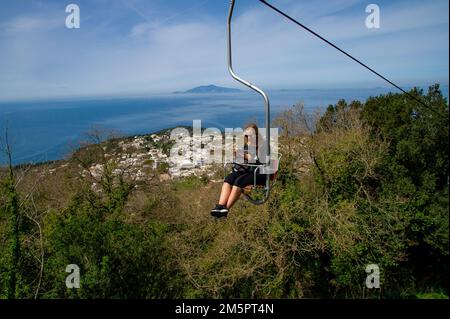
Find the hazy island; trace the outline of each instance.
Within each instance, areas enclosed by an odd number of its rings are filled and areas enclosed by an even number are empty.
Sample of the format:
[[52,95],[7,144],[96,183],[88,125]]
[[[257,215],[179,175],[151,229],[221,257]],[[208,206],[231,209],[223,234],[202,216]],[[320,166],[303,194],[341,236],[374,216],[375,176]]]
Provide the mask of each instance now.
[[184,91],[177,91],[172,93],[177,94],[196,94],[215,93],[237,93],[242,92],[242,91],[238,89],[222,87],[214,85],[209,85],[200,86]]

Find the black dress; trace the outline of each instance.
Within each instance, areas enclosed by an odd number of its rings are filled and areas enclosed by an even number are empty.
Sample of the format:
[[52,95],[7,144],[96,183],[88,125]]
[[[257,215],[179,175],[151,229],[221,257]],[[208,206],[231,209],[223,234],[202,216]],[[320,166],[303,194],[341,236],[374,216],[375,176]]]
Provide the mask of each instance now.
[[[256,168],[255,166],[241,166],[238,164],[233,165],[233,170],[230,174],[225,177],[224,182],[225,182],[233,186],[238,186],[236,187],[244,188],[249,185],[254,185],[254,172]],[[266,174],[260,174],[259,171],[256,174],[256,185],[265,185],[266,178]],[[251,164],[261,165],[262,164],[256,156],[256,163]],[[249,163],[246,159],[243,163]]]

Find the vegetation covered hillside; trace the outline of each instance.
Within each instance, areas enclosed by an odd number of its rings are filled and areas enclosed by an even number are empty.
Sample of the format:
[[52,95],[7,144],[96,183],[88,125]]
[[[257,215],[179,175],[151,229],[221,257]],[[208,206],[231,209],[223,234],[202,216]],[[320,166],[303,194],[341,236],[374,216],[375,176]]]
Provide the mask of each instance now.
[[[274,120],[274,126],[280,127],[281,165],[279,176],[268,202],[262,206],[254,206],[242,199],[232,210],[227,219],[214,220],[208,213],[217,200],[220,189],[220,173],[174,179],[160,178],[166,171],[141,156],[138,175],[134,161],[122,157],[126,147],[118,150],[121,139],[92,144],[75,152],[67,161],[2,169],[0,201],[0,297],[5,298],[224,298],[448,298],[449,188],[448,145],[449,127],[448,104],[436,84],[425,93],[415,90],[409,92],[424,101],[428,108],[402,94],[391,94],[369,98],[365,103],[340,101],[312,122],[299,104],[283,112]],[[380,289],[366,289],[366,267],[369,263],[379,265]],[[65,282],[69,263],[80,266],[80,289],[67,289]],[[139,151],[129,150],[130,158],[138,157]]]

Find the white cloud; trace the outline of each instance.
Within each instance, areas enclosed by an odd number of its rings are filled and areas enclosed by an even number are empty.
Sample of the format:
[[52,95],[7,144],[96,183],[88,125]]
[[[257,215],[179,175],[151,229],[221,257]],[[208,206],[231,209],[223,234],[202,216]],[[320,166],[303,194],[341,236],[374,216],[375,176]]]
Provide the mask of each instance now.
[[0,31],[8,33],[17,33],[32,32],[47,31],[55,28],[64,25],[64,20],[56,18],[41,17],[27,16],[19,16],[3,23],[4,24],[0,24]]

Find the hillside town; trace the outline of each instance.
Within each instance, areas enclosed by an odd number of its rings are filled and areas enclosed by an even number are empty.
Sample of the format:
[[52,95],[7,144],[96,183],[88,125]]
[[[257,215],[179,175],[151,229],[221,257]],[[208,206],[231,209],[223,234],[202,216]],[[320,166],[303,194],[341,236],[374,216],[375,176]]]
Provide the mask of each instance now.
[[[222,176],[224,164],[222,157],[224,151],[233,149],[233,139],[225,138],[223,133],[213,136],[192,134],[187,129],[176,131],[168,129],[154,133],[106,140],[99,144],[86,145],[73,152],[68,158],[76,162],[83,178],[91,176],[95,181],[100,181],[106,163],[114,163],[113,174],[127,177],[136,182],[145,181],[155,177],[161,182],[186,178],[191,176],[206,177],[211,180],[223,180],[217,176]],[[54,173],[67,167],[68,162],[64,160],[48,163],[47,169],[43,169],[38,165],[30,169],[42,177]],[[89,153],[89,149],[94,146],[102,150],[104,160],[92,160],[88,165],[79,158],[83,152]],[[297,166],[301,168],[300,173],[304,173],[311,162],[310,155],[306,152],[303,154],[299,154]],[[93,182],[93,188],[97,187],[99,183]],[[225,155],[227,162],[229,156]],[[277,153],[276,149],[271,152]],[[213,155],[217,152],[216,157]]]
[[[117,167],[115,173],[119,173],[126,170],[127,175],[133,176],[134,180],[138,181],[146,179],[150,173],[157,172],[160,181],[183,178],[190,176],[206,176],[211,177],[215,171],[212,164],[208,164],[202,159],[206,158],[206,153],[209,148],[210,141],[191,140],[191,136],[186,134],[178,136],[180,141],[186,138],[185,145],[191,145],[196,142],[202,143],[202,147],[199,151],[201,159],[195,162],[193,160],[193,156],[170,156],[170,150],[174,143],[170,138],[170,131],[165,131],[164,133],[135,136],[120,140],[112,152],[107,152],[107,146],[102,147],[105,151],[105,158],[109,159],[114,158],[117,160]],[[85,168],[84,176],[90,174],[95,177],[100,177],[102,173],[103,165],[98,162],[89,167],[89,173]]]

